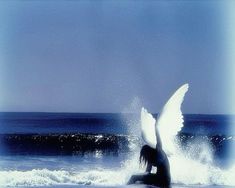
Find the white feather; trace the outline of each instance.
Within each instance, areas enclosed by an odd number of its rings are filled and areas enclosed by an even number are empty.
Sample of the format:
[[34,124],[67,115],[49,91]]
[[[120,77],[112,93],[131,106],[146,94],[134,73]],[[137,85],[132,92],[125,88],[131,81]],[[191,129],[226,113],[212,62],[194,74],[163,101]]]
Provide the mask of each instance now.
[[141,113],[141,131],[143,140],[150,146],[154,148],[156,147],[157,140],[156,137],[156,131],[158,131],[162,141],[162,146],[166,153],[173,153],[175,147],[174,143],[174,139],[176,135],[181,129],[183,126],[183,121],[184,123],[183,116],[181,110],[181,105],[183,101],[185,94],[188,90],[188,84],[185,84],[179,88],[172,96],[164,106],[156,121],[153,117],[146,109],[142,108]]
[[156,146],[156,138],[155,125],[156,121],[150,113],[144,108],[142,108],[141,111],[141,132],[143,140],[150,146],[153,148],[157,147]]
[[189,87],[188,84],[185,84],[179,88],[172,96],[167,102],[164,106],[161,112],[158,117],[158,121],[156,123],[156,131],[159,130],[159,132],[162,142],[162,146],[164,151],[169,153],[173,153],[175,147],[174,142],[175,144],[174,139],[178,132],[182,129],[184,120],[183,117],[181,109],[181,105],[183,101],[185,94],[188,90]]

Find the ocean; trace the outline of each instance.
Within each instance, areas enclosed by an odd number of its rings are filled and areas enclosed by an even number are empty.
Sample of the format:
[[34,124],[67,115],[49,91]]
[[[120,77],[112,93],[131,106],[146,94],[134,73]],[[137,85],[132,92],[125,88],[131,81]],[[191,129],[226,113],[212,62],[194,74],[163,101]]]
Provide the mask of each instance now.
[[[92,187],[93,186],[104,187],[124,186],[132,174],[144,172],[144,168],[139,163],[139,152],[143,142],[140,135],[140,114],[114,114],[108,113],[104,114],[80,113],[27,113],[8,112],[0,114],[0,187]],[[231,131],[235,129],[235,117],[231,115],[214,115],[186,114],[184,117],[184,127],[177,136],[177,143],[179,148],[175,154],[169,157],[170,162],[173,187],[235,187],[235,133]]]

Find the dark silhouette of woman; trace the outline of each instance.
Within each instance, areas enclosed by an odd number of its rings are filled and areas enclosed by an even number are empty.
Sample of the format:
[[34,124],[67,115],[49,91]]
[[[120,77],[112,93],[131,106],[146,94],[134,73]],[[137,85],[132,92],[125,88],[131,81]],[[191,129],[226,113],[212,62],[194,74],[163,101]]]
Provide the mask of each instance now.
[[[150,146],[146,145],[143,146],[140,152],[140,163],[143,162],[148,165],[147,166],[146,170],[147,174],[137,175],[133,175],[130,179],[127,184],[133,184],[137,182],[144,183],[142,184],[154,185],[163,188],[170,188],[171,179],[170,172],[170,167],[169,162],[167,156],[163,150],[160,136],[157,129],[156,133],[157,139],[156,149],[151,148]],[[155,173],[151,173],[152,166],[158,167],[157,168],[157,172]]]

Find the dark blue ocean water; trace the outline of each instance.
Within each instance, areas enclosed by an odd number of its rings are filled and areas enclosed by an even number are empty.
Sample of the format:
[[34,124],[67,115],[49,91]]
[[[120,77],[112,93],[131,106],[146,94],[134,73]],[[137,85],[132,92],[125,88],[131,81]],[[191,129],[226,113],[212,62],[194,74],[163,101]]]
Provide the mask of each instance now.
[[[1,140],[0,154],[19,154],[66,155],[80,154],[86,152],[92,152],[98,149],[108,153],[119,153],[123,151],[128,151],[128,143],[133,142],[140,145],[139,128],[139,114],[113,114],[109,113],[103,114],[81,113],[15,113],[0,113],[0,142]],[[178,135],[183,147],[186,147],[193,142],[200,140],[210,143],[214,149],[214,153],[217,158],[223,158],[230,157],[229,152],[229,148],[233,147],[234,143],[234,136],[233,132],[235,125],[234,116],[224,115],[199,115],[192,114],[188,115],[184,115],[184,126]],[[157,114],[153,115],[157,118]]]
[[[122,134],[128,134],[129,127],[128,126],[128,122],[132,121],[139,122],[139,114],[127,114],[97,113],[20,113],[12,112],[10,113],[0,113],[0,134],[7,134],[20,133],[24,134],[29,133],[36,133],[40,134],[45,133],[99,133]],[[231,131],[235,126],[235,116],[229,115],[205,115],[193,114],[187,115],[187,113],[184,117],[184,126],[181,132],[186,133],[209,135],[213,135],[217,134],[224,135],[232,135]],[[157,113],[153,116],[157,117]]]
[[76,132],[85,133],[102,133],[125,134],[127,131],[127,127],[124,119],[122,114],[102,114],[80,113],[0,113],[0,132],[4,134],[21,133],[25,134],[26,133],[78,133]]

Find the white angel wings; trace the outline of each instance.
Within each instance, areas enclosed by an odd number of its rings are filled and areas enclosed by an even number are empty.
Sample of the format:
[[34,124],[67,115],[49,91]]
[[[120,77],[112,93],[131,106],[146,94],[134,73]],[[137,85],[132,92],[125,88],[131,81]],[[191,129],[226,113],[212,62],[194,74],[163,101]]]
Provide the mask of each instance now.
[[183,126],[183,121],[184,123],[183,116],[181,110],[181,105],[183,101],[185,94],[188,90],[189,87],[188,84],[185,84],[179,88],[171,97],[164,106],[162,110],[158,116],[157,121],[153,118],[153,117],[146,109],[142,108],[141,113],[141,131],[143,140],[150,146],[155,149],[157,142],[156,135],[156,131],[159,131],[159,134],[161,138],[163,150],[168,153],[173,153],[175,148],[174,141],[176,134],[180,131]]

